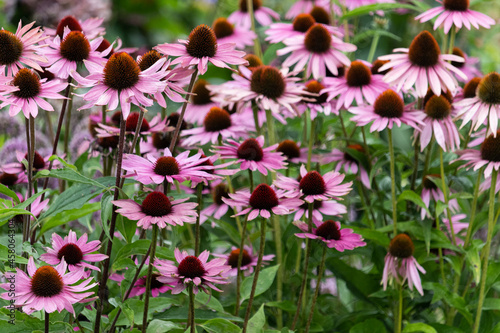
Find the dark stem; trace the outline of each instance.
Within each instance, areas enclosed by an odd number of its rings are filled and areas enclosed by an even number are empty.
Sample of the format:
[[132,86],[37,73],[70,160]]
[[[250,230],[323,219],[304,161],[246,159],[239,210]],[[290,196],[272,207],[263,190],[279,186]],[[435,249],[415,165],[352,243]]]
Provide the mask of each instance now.
[[246,233],[248,218],[248,213],[245,218],[243,223],[242,230],[240,246],[240,251],[238,256],[237,267],[237,277],[236,294],[235,315],[236,316],[238,316],[240,305],[241,291],[240,293],[242,276],[241,271],[241,267],[243,256],[243,252],[245,241]]
[[249,176],[250,188],[250,192],[252,193],[254,189],[254,186],[253,173],[251,169],[248,169]]
[[[94,328],[94,332],[100,332],[100,324],[103,307],[103,301],[105,293],[105,289],[108,278],[109,267],[115,229],[117,217],[116,206],[113,205],[113,209],[109,229],[109,233],[111,238],[108,242],[106,253],[107,257],[104,263],[98,291],[98,297],[99,301],[97,307],[96,318]],[[122,163],[124,146],[125,126],[125,121],[122,113],[120,116],[120,126],[119,147],[116,166],[116,178],[114,196],[114,200],[117,200],[119,196],[120,184],[122,170]],[[102,221],[102,223],[107,223],[107,221]]]
[[49,333],[49,329],[50,323],[49,318],[50,314],[45,310],[45,333]]
[[[30,135],[30,121],[31,115],[30,118],[26,118],[25,122],[26,128],[26,136],[27,152],[28,170],[27,168],[28,184],[28,197],[31,196],[32,190],[32,163],[33,159],[31,158]],[[23,234],[23,243],[28,239],[29,231],[30,220],[30,216],[26,214],[24,215]],[[30,210],[30,208],[27,209]]]
[[312,322],[315,305],[318,297],[321,285],[321,280],[324,272],[325,266],[325,262],[327,246],[323,246],[323,250],[322,257],[320,265],[317,279],[317,283],[315,293],[313,298],[309,315],[305,331],[305,333],[308,333],[310,328],[311,322]]
[[71,119],[71,115],[73,103],[73,96],[72,94],[68,103],[67,109],[67,113],[65,125],[65,129],[64,146],[64,154],[66,155],[66,159],[68,156],[68,151],[69,139],[70,131]]
[[200,183],[197,186],[197,204],[198,202],[197,209],[197,215],[195,227],[195,255],[197,258],[200,252],[200,220],[202,201],[202,195],[203,185],[204,184]]
[[[34,125],[35,118],[30,115],[29,123],[30,131],[30,141],[29,148],[30,146],[29,160],[30,158],[29,165],[29,173],[28,173],[31,178],[29,181],[30,187],[28,194],[28,198],[34,194],[33,189],[33,169],[35,153],[36,136],[35,129],[35,123]],[[28,240],[28,236],[30,236],[31,222],[31,217],[28,216],[26,240]],[[34,244],[36,232],[36,228],[31,235],[31,244]],[[28,210],[31,211],[32,204],[28,205]],[[36,186],[35,189],[36,192]]]
[[[132,153],[135,146],[136,146],[137,142],[144,116],[144,113],[148,110],[144,108],[140,106],[139,105],[140,111],[139,118],[136,126],[134,135],[131,146],[130,147],[130,151],[127,153]],[[120,188],[122,188],[124,184],[125,180],[125,177],[122,177],[120,184]],[[127,171],[123,171],[123,176],[125,176]],[[141,154],[136,154],[139,155]]]
[[189,316],[188,325],[190,328],[190,333],[195,333],[195,311],[194,302],[193,283],[191,282],[189,288],[188,286],[189,294]]
[[242,333],[246,333],[247,329],[248,322],[250,317],[252,306],[259,274],[262,263],[263,256],[265,244],[266,223],[266,219],[261,218],[261,226],[260,245],[258,259],[255,269],[254,277],[253,281],[250,295],[246,311],[245,316]]
[[155,254],[156,250],[157,237],[158,233],[158,225],[154,224],[153,227],[152,233],[151,250],[149,263],[146,281],[146,287],[144,303],[143,321],[142,330],[143,333],[146,333],[148,322],[148,314],[149,302],[151,291],[152,274]]

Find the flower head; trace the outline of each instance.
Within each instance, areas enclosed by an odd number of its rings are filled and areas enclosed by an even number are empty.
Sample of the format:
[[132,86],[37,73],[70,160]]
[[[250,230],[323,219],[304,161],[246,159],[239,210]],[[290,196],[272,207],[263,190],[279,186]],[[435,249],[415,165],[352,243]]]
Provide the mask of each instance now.
[[256,37],[257,37],[255,33],[247,28],[242,27],[234,25],[225,18],[222,17],[215,20],[213,24],[212,28],[216,36],[217,40],[220,44],[229,43],[234,43],[238,49],[243,49],[247,46],[252,46]]
[[467,168],[472,168],[476,171],[484,166],[485,166],[484,172],[485,178],[489,177],[492,173],[493,169],[497,171],[500,169],[500,138],[499,133],[494,133],[496,134],[491,134],[485,139],[481,145],[480,150],[474,149],[468,149],[456,152],[459,156],[458,160],[463,160],[468,162],[463,166]]
[[344,152],[338,149],[335,149],[329,154],[322,156],[322,163],[327,164],[331,162],[337,162],[335,169],[336,172],[339,172],[343,168],[346,173],[358,174],[359,170],[359,176],[363,185],[369,189],[371,189],[370,180],[368,173],[364,166],[356,159],[350,151],[355,151],[362,154],[366,154],[364,147],[358,144],[351,144],[346,147]]
[[[160,281],[158,279],[161,275],[157,273],[153,273],[151,279],[151,297],[158,297],[159,295],[173,289],[170,285]],[[146,291],[146,286],[147,276],[143,276],[136,281],[133,288],[131,290],[129,297],[133,297],[143,295]]]
[[353,233],[352,229],[341,228],[339,222],[335,222],[331,220],[328,220],[324,222],[316,222],[315,220],[316,228],[312,228],[312,233],[308,233],[308,224],[304,222],[298,221],[294,222],[295,225],[305,233],[294,234],[300,238],[307,238],[320,240],[325,243],[330,248],[334,248],[341,253],[345,250],[352,250],[357,247],[367,246],[360,235]]
[[[263,6],[261,0],[252,0],[252,4],[255,20],[263,26],[267,26],[272,23],[272,19],[279,20],[280,18],[279,14],[269,8]],[[248,10],[247,4],[247,0],[239,0],[239,9],[231,14],[228,18],[228,21],[234,24],[243,28],[250,29],[251,25],[251,19]]]
[[[252,246],[244,246],[241,265],[240,267],[241,271],[245,272],[246,270],[250,275],[253,271],[255,266],[257,266],[258,258],[258,254],[254,252]],[[226,261],[225,263],[231,267],[227,274],[229,276],[237,276],[238,258],[241,252],[240,248],[232,246],[230,254],[223,254],[219,255],[215,254],[213,255],[220,258],[224,258]],[[262,265],[265,265],[276,256],[272,254],[270,255],[264,255],[262,259]]]

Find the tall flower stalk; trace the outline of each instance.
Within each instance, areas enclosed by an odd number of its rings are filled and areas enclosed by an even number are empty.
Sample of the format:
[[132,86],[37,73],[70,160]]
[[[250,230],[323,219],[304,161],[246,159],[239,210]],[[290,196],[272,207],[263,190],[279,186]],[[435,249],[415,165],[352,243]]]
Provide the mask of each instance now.
[[[142,333],[146,333],[148,325],[148,317],[149,301],[151,292],[152,274],[155,254],[156,254],[157,239],[158,233],[158,225],[154,223],[152,231],[151,249],[146,281],[146,288],[144,302],[143,322],[142,325]],[[192,294],[192,286],[190,291]]]
[[316,283],[316,287],[311,306],[307,323],[305,330],[306,333],[308,333],[312,322],[314,311],[314,310],[321,286],[321,280],[323,276],[325,268],[325,263],[327,247],[325,244],[323,247],[322,258],[320,263],[318,275]]
[[392,207],[393,213],[392,211],[393,225],[393,235],[396,236],[397,234],[397,203],[395,186],[396,182],[395,169],[395,158],[394,153],[393,140],[392,129],[388,128],[389,151],[390,153],[390,163],[391,185]]

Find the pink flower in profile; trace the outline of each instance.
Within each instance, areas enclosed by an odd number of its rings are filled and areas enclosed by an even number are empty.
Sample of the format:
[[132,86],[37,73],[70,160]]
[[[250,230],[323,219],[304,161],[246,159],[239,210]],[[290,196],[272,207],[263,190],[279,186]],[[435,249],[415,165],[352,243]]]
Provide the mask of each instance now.
[[316,228],[312,228],[312,233],[308,233],[308,224],[300,221],[295,221],[294,224],[305,233],[294,234],[300,238],[306,238],[319,240],[325,243],[328,248],[334,248],[341,253],[345,250],[352,250],[357,247],[361,247],[366,246],[366,244],[361,236],[354,233],[352,229],[341,228],[339,222],[335,222],[331,220],[328,220],[324,222],[315,221]]
[[[267,26],[272,23],[272,19],[279,20],[280,18],[279,14],[269,8],[262,6],[262,0],[252,0],[253,6],[253,11],[255,20],[263,26]],[[249,29],[251,28],[251,20],[250,16],[248,12],[247,4],[247,0],[239,0],[239,9],[228,16],[228,21],[238,26]]]
[[[453,225],[453,229],[456,235],[458,236],[463,230],[467,230],[469,226],[469,222],[459,222],[467,218],[467,214],[456,214],[458,215],[453,215],[451,218],[451,222]],[[451,233],[450,223],[449,219],[445,218],[442,218],[443,222],[445,225],[448,232],[449,233]],[[457,245],[462,245],[464,244],[464,240],[460,239],[462,238],[457,237],[456,239]],[[491,180],[490,183],[491,185]],[[451,240],[451,235],[450,238]]]
[[[94,293],[92,292],[85,292],[97,285],[97,283],[91,283],[92,278],[85,280],[79,284],[75,285],[85,274],[83,270],[77,270],[67,273],[67,263],[63,260],[55,268],[51,266],[43,266],[37,269],[35,265],[33,257],[30,256],[27,267],[28,275],[17,267],[14,279],[15,281],[15,305],[22,307],[23,312],[27,314],[43,310],[49,313],[66,310],[76,316],[73,306],[74,303],[81,302]],[[12,299],[11,292],[2,294],[2,298],[8,300]],[[11,290],[10,283],[6,283],[0,286],[6,290]]]
[[76,270],[83,270],[86,268],[93,270],[100,271],[101,270],[97,267],[88,263],[89,262],[98,262],[107,258],[107,255],[97,253],[93,254],[91,253],[96,251],[101,247],[101,243],[98,239],[87,243],[88,237],[85,232],[79,239],[74,231],[70,230],[67,236],[63,238],[54,232],[52,235],[52,248],[46,247],[44,249],[48,252],[41,255],[40,259],[51,265],[58,265],[63,259],[68,265],[69,272]]
[[366,105],[355,107],[351,107],[347,110],[354,114],[351,120],[357,123],[358,126],[364,126],[372,122],[373,122],[370,128],[370,132],[377,131],[382,131],[387,128],[391,129],[394,125],[401,127],[402,122],[416,129],[418,129],[420,125],[424,125],[422,121],[425,116],[423,112],[412,109],[411,105],[406,105],[400,95],[389,88],[377,97],[373,105]]
[[[21,151],[16,151],[16,157],[19,162],[14,162],[6,164],[2,167],[3,171],[10,174],[16,174],[19,178],[24,177],[26,170],[25,166],[22,162],[23,160],[27,160],[27,153],[23,154]],[[36,150],[34,155],[33,171],[35,172],[41,170],[48,169],[49,163],[49,158],[53,155],[49,155],[42,157]],[[53,168],[57,168],[60,164],[59,160],[54,160],[53,164]]]
[[187,40],[179,40],[179,44],[171,44],[167,43],[156,46],[154,49],[163,54],[171,56],[179,56],[171,62],[172,65],[179,64],[183,67],[196,66],[201,76],[207,71],[209,62],[218,67],[223,68],[231,68],[227,65],[238,65],[249,63],[243,59],[246,52],[234,50],[235,45],[231,43],[219,44],[213,30],[206,25],[200,25],[192,30]]
[[161,184],[165,181],[173,184],[175,179],[180,182],[191,180],[197,182],[204,179],[213,179],[213,176],[205,172],[206,168],[201,164],[209,158],[201,158],[202,154],[198,153],[188,158],[190,151],[185,151],[174,157],[167,147],[164,151],[164,156],[157,158],[152,155],[147,154],[145,158],[132,154],[124,154],[123,165],[123,169],[133,173],[126,176],[134,177],[138,181],[145,185],[152,184]]
[[462,81],[460,82],[466,83],[475,77],[482,77],[483,75],[481,71],[476,67],[479,62],[479,59],[475,57],[470,57],[457,47],[454,47],[452,53],[463,58],[465,62],[452,62],[452,65],[459,69],[464,73],[467,78],[465,81],[463,77],[456,75],[457,80]]
[[[157,297],[161,294],[173,289],[171,286],[163,282],[161,282],[157,279],[162,275],[153,272],[151,280],[151,297]],[[133,297],[143,295],[146,291],[146,284],[147,276],[143,276],[136,281],[130,293],[129,297]]]
[[226,159],[236,159],[235,163],[240,163],[240,169],[244,170],[248,169],[255,172],[257,170],[264,175],[268,175],[268,171],[274,171],[280,169],[284,169],[287,164],[284,160],[284,156],[280,153],[274,152],[278,146],[278,144],[273,145],[263,149],[264,139],[263,135],[256,138],[250,138],[240,143],[234,140],[230,140],[222,146],[216,146],[214,151],[220,154],[221,158]]
[[75,72],[74,77],[79,84],[84,87],[92,87],[87,93],[80,95],[88,103],[78,110],[91,108],[96,105],[105,106],[110,110],[115,110],[120,104],[124,119],[126,119],[130,112],[131,103],[139,106],[148,107],[153,105],[153,100],[144,95],[154,94],[165,89],[166,82],[161,81],[165,74],[163,66],[167,58],[162,58],[146,70],[142,71],[136,62],[129,54],[122,52],[111,54],[105,65],[96,65],[90,67],[90,63],[87,64],[90,74],[85,78]]
[[227,43],[231,43],[235,44],[237,49],[243,49],[247,46],[252,46],[257,35],[250,29],[239,26],[235,26],[231,23],[224,17],[220,17],[214,21],[212,28],[217,38],[218,43],[223,44]]
[[[60,91],[67,87],[67,83],[56,80],[47,81],[47,79],[40,79],[38,74],[31,69],[21,68],[12,79],[11,85],[18,89],[10,92],[1,100],[5,101],[0,105],[0,109],[9,105],[9,116],[14,117],[21,111],[28,120],[31,116],[36,118],[38,114],[39,108],[48,111],[54,111],[54,107],[43,98],[56,99],[64,99],[65,97],[59,94]],[[3,90],[0,86],[0,91]]]
[[[422,189],[421,196],[422,200],[427,208],[430,208],[430,203],[431,197],[436,203],[440,200],[443,204],[445,201],[444,195],[442,191],[434,182],[432,178],[440,179],[441,178],[439,174],[428,174],[423,177],[422,182]],[[449,202],[449,208],[454,212],[458,211],[459,205],[456,199],[450,199]],[[421,210],[421,218],[423,221],[426,216],[432,218],[423,207]]]
[[461,29],[464,25],[469,31],[473,25],[477,30],[481,26],[488,29],[493,25],[495,25],[495,20],[485,14],[475,11],[469,10],[469,0],[463,0],[459,1],[455,0],[436,0],[443,5],[431,9],[415,17],[415,20],[418,20],[423,23],[428,21],[438,16],[434,24],[434,31],[440,26],[444,26],[444,33],[447,35],[453,25],[458,29]]
[[[311,11],[314,6],[319,6],[328,11],[330,10],[330,0],[317,0],[313,1],[307,0],[299,0],[295,1],[286,14],[286,19],[290,19],[295,18],[299,16],[303,13],[307,13]],[[334,5],[336,10],[339,6]]]
[[5,66],[7,71],[7,76],[11,76],[16,74],[18,70],[25,67],[25,65],[42,72],[44,71],[40,66],[41,63],[45,63],[47,60],[40,53],[41,45],[39,43],[48,37],[44,37],[44,32],[38,27],[32,28],[35,22],[22,26],[22,22],[20,20],[15,34],[3,29],[0,29],[0,45],[2,45],[2,50],[0,58],[0,63],[1,69],[0,74],[5,75]]
[[[160,114],[155,115],[149,123],[144,117],[139,128],[139,135],[143,136],[147,136],[159,132],[163,132],[167,130],[167,118],[162,120]],[[116,127],[105,125],[99,122],[95,130],[99,138],[104,138],[108,137],[119,136],[120,132],[120,129]],[[125,135],[134,135],[136,130],[139,119],[139,112],[131,112],[126,119],[125,130]]]
[[346,173],[358,174],[359,170],[359,177],[361,181],[366,188],[371,189],[370,179],[367,171],[363,165],[353,156],[349,152],[349,150],[353,150],[365,155],[365,149],[361,145],[357,144],[352,144],[347,146],[345,152],[338,149],[335,149],[330,153],[322,156],[322,164],[327,164],[333,162],[337,162],[335,169],[336,172],[339,172],[343,168]]
[[[307,163],[308,158],[308,154],[309,148],[306,146],[302,147],[300,143],[297,143],[292,140],[284,140],[280,142],[275,151],[282,153],[285,158],[285,161],[296,164],[302,164]],[[315,163],[319,161],[319,156],[315,154],[311,154],[311,162]]]
[[491,175],[493,170],[499,171],[500,167],[500,137],[498,132],[490,135],[482,142],[480,150],[474,149],[467,149],[455,152],[459,155],[458,160],[462,160],[468,162],[462,166],[468,169],[472,168],[476,171],[484,167],[484,175],[486,179]]
[[309,203],[313,203],[315,201],[325,201],[333,199],[340,200],[340,197],[348,194],[351,190],[352,182],[341,184],[346,175],[333,171],[328,172],[323,176],[316,171],[307,172],[305,166],[301,164],[300,171],[300,181],[292,178],[283,176],[278,174],[277,178],[274,183],[276,187],[292,193],[301,191],[302,199]]
[[315,79],[325,78],[327,69],[334,74],[338,74],[338,67],[343,65],[348,66],[350,63],[349,58],[341,52],[353,52],[357,49],[355,45],[343,42],[341,39],[335,36],[322,24],[316,23],[307,30],[306,34],[297,36],[284,40],[285,47],[276,52],[279,56],[291,53],[282,64],[283,67],[290,67],[295,64],[294,71],[301,71],[307,64],[307,78],[312,74]]
[[44,27],[45,34],[55,37],[56,35],[62,38],[66,27],[71,31],[75,31],[82,32],[87,38],[92,39],[105,34],[105,29],[101,26],[104,20],[103,18],[89,18],[83,21],[79,20],[73,16],[69,15],[62,18],[55,29]]
[[190,99],[190,103],[188,103],[185,111],[184,120],[191,123],[202,124],[204,120],[206,115],[212,107],[217,107],[219,106],[212,98],[210,90],[208,88],[208,83],[206,80],[199,78],[195,83],[192,90],[192,94]]
[[389,88],[389,85],[383,81],[383,75],[372,75],[371,70],[372,65],[363,61],[358,60],[352,62],[344,76],[340,77],[328,77],[323,80],[323,84],[327,87],[320,92],[327,93],[327,102],[338,96],[336,105],[336,109],[339,110],[343,107],[347,109],[356,101],[358,106],[363,106],[367,102],[372,105],[378,96]]
[[176,260],[178,264],[168,260],[155,259],[154,266],[159,270],[160,276],[156,278],[160,282],[173,286],[172,294],[180,294],[188,285],[193,284],[193,291],[196,295],[200,289],[207,293],[212,289],[221,292],[214,284],[227,284],[227,273],[232,267],[225,264],[225,258],[220,258],[214,259],[208,262],[209,253],[206,249],[198,257],[189,255],[186,251],[181,252],[177,247],[174,252]]
[[[258,254],[253,252],[253,248],[250,244],[250,246],[244,246],[241,265],[240,269],[243,273],[248,272],[249,274],[253,273],[254,269],[257,265],[258,259]],[[237,276],[238,258],[240,254],[240,249],[233,246],[229,254],[214,254],[214,256],[225,259],[225,263],[231,267],[227,274],[229,276]],[[276,256],[272,254],[270,255],[264,255],[262,259],[262,265],[265,265]]]
[[[314,201],[313,208],[313,221],[321,221],[325,220],[323,216],[338,216],[348,213],[345,205],[341,204],[334,200],[330,200],[326,201]],[[309,216],[309,205],[306,201],[298,208],[293,218],[294,222],[300,220],[304,216],[307,220]]]
[[[219,183],[212,188],[212,193],[213,203],[203,209],[200,214],[200,223],[205,223],[211,216],[215,219],[219,220],[227,213],[229,209],[229,205],[226,204],[221,198],[229,198],[229,190],[227,186],[223,183]],[[216,224],[212,222],[212,228]]]
[[339,114],[339,110],[341,106],[338,106],[340,102],[330,97],[330,93],[326,92],[325,85],[326,79],[321,82],[315,80],[311,80],[308,82],[306,82],[305,91],[314,95],[310,96],[306,96],[302,103],[297,106],[298,114],[301,117],[305,112],[309,108],[311,120],[315,119],[319,113],[323,113],[328,117],[332,112],[337,115]]
[[195,223],[197,214],[194,209],[198,204],[189,202],[185,203],[189,198],[180,199],[172,201],[165,195],[161,192],[154,191],[149,193],[140,205],[133,200],[129,199],[111,201],[116,206],[120,208],[115,211],[125,217],[131,220],[138,221],[137,226],[146,229],[150,229],[154,223],[161,229],[166,228],[167,224],[172,226],[181,225],[185,223]]
[[233,194],[229,192],[229,198],[222,198],[222,201],[232,207],[243,208],[243,210],[232,216],[240,216],[248,213],[248,220],[250,221],[260,216],[267,219],[271,217],[271,214],[282,215],[286,215],[296,210],[304,202],[296,197],[296,193],[289,193],[283,190],[276,189],[266,184],[259,184],[251,194],[249,190],[240,190]]
[[435,95],[440,95],[442,90],[454,93],[458,85],[456,79],[449,73],[452,72],[466,80],[467,79],[464,73],[447,61],[462,62],[465,60],[458,56],[450,54],[442,54],[438,44],[432,35],[427,31],[423,31],[414,38],[409,48],[400,48],[393,50],[400,53],[382,56],[377,59],[390,61],[379,69],[380,72],[391,69],[384,77],[384,81],[395,87],[399,92],[401,89],[408,90],[415,85],[417,97],[425,97],[428,87],[430,86]]
[[385,263],[383,272],[382,283],[385,291],[388,283],[392,283],[393,280],[402,285],[407,279],[409,287],[412,291],[414,286],[423,297],[423,290],[419,273],[419,271],[424,274],[426,273],[425,269],[418,264],[417,260],[413,257],[414,245],[410,237],[405,234],[397,234],[391,241],[388,253],[385,258]]

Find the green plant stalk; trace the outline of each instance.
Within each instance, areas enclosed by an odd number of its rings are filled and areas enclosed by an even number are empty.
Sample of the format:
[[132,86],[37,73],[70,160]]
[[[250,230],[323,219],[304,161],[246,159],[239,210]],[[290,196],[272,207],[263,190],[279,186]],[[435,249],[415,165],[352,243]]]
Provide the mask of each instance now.
[[[273,215],[272,218],[273,222],[275,239],[276,251],[276,256],[279,266],[277,274],[277,301],[280,302],[282,301],[283,291],[284,267],[283,263],[283,254],[281,236],[281,228],[280,221],[277,215]],[[278,329],[281,329],[283,325],[283,315],[282,310],[278,308],[277,315],[277,323]]]
[[241,267],[243,256],[243,251],[245,243],[246,232],[248,220],[248,214],[247,214],[244,219],[241,233],[240,250],[238,257],[237,266],[237,276],[236,293],[235,316],[238,316],[239,311],[240,307],[241,291],[241,284],[242,276]]
[[[440,271],[443,285],[446,285],[447,283],[446,277],[444,269],[443,254],[442,249],[440,246],[438,249],[438,254]],[[439,217],[436,209],[435,214],[436,226],[436,230],[440,230],[440,226]]]
[[454,43],[455,43],[456,31],[455,27],[452,27],[451,31],[450,40],[448,51],[449,54],[451,54],[453,53]]
[[349,145],[349,139],[344,123],[342,115],[342,111],[340,109],[339,111],[339,117],[341,125],[342,130],[346,141],[346,144]]
[[477,307],[477,311],[475,321],[473,328],[473,333],[478,333],[479,329],[485,295],[486,278],[488,267],[490,250],[491,246],[491,242],[494,230],[495,224],[494,214],[495,198],[495,191],[498,172],[497,170],[493,169],[491,178],[491,182],[489,200],[488,225],[488,230],[486,244],[484,248],[484,261],[482,267],[479,297]]
[[189,321],[190,333],[194,333],[196,332],[195,327],[195,310],[194,306],[195,300],[193,290],[193,283],[191,282],[188,288],[189,296]]
[[254,189],[254,185],[253,172],[251,169],[248,169],[249,178],[250,188],[250,192],[252,193]]
[[254,10],[253,5],[253,0],[246,0],[247,6],[247,10],[250,17],[251,23],[251,30],[255,33],[256,37],[254,40],[254,54],[259,57],[259,59],[263,60],[262,50],[258,36],[255,26]]
[[261,129],[259,125],[258,114],[258,106],[255,101],[253,101],[251,102],[253,115],[255,126],[257,136],[260,136],[261,134]]
[[456,246],[456,238],[452,221],[451,220],[452,215],[449,206],[448,190],[447,185],[445,180],[444,165],[443,150],[440,146],[440,167],[441,179],[442,189],[445,201],[446,207],[447,217],[449,221],[450,230],[452,239],[452,243]]
[[247,333],[247,328],[248,322],[250,318],[251,311],[257,283],[260,270],[262,263],[263,256],[265,244],[266,223],[266,219],[261,218],[261,227],[260,244],[257,264],[255,268],[254,278],[253,281],[246,311],[243,326],[242,333]]
[[73,102],[73,94],[71,94],[69,98],[67,109],[67,113],[65,127],[64,146],[64,153],[67,158],[68,156],[69,139],[70,133],[71,117]]
[[367,60],[370,63],[372,63],[378,44],[380,37],[381,36],[377,33],[375,33],[374,37],[373,37]]
[[397,316],[395,319],[395,333],[401,333],[402,329],[402,324],[403,304],[403,285],[401,284],[399,284],[398,293],[399,294],[398,301],[398,311]]
[[268,144],[270,145],[274,145],[276,142],[275,135],[274,122],[274,118],[271,110],[265,110],[266,116],[266,121],[268,133]]
[[195,255],[197,258],[200,252],[200,222],[202,203],[202,197],[203,183],[199,183],[197,186],[197,215],[195,227]]
[[307,170],[310,171],[311,171],[311,162],[313,145],[315,138],[315,118],[314,120],[310,120],[310,127],[308,144],[308,148],[307,165]]
[[325,263],[327,247],[326,245],[323,245],[323,252],[318,274],[316,287],[314,296],[312,302],[307,323],[305,330],[305,333],[309,333],[310,326],[313,318],[314,310],[321,286],[321,280],[324,273],[325,267]]
[[411,190],[414,191],[415,189],[415,185],[418,172],[419,160],[419,146],[420,148],[419,141],[419,134],[416,134],[416,136],[414,146],[414,167],[411,180]]
[[395,237],[397,234],[397,203],[395,187],[396,180],[395,173],[395,161],[392,131],[389,127],[388,129],[389,144],[390,160],[391,185],[392,204],[393,212],[392,211],[393,223],[393,236]]
[[148,315],[149,301],[151,293],[152,274],[153,270],[154,259],[156,251],[156,247],[158,232],[158,225],[154,224],[152,232],[151,249],[147,275],[146,282],[146,286],[144,302],[144,307],[142,327],[142,333],[146,333],[147,328],[148,324]]

